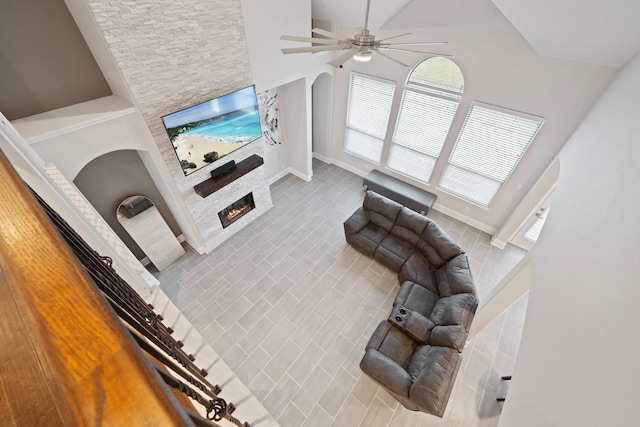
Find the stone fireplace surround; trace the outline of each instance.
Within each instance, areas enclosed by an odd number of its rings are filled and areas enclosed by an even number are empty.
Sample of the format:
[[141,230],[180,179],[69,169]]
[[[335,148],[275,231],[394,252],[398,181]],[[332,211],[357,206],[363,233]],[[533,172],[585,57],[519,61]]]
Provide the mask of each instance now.
[[[273,206],[267,178],[264,171],[265,167],[261,165],[247,173],[206,197],[198,196],[192,188],[190,190],[198,204],[192,213],[195,217],[201,218],[199,226],[205,240],[207,253],[215,248],[263,214]],[[224,228],[217,213],[222,211],[251,192],[252,193],[255,207],[240,218]],[[262,141],[256,141],[244,149],[237,151],[244,152],[242,156],[236,159],[236,163],[254,154],[262,155]],[[210,175],[201,175],[201,181],[207,179]]]

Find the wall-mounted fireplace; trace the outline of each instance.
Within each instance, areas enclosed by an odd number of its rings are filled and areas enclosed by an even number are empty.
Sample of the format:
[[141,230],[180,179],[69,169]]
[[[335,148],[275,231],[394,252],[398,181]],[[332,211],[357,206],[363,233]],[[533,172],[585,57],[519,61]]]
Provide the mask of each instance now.
[[253,193],[250,193],[245,196],[230,205],[218,213],[218,215],[222,224],[223,228],[226,228],[233,223],[239,219],[250,211],[255,208]]

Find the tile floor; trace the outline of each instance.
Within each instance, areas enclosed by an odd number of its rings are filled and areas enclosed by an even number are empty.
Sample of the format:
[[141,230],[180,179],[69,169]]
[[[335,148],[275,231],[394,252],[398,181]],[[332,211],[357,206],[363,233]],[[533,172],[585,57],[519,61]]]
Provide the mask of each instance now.
[[[274,207],[207,256],[200,256],[189,250],[183,258],[157,275],[164,291],[283,427],[316,426],[450,426],[497,426],[502,404],[494,399],[506,393],[508,385],[499,378],[511,373],[518,347],[527,303],[525,296],[472,340],[463,353],[463,363],[443,419],[406,410],[359,370],[359,364],[368,338],[379,322],[387,317],[398,286],[396,274],[346,245],[341,224],[362,202],[361,178],[340,168],[314,160],[314,178],[309,183],[289,174],[271,186]],[[433,210],[428,214],[468,252],[481,299],[525,253],[512,245],[501,251],[490,245],[489,235]]]

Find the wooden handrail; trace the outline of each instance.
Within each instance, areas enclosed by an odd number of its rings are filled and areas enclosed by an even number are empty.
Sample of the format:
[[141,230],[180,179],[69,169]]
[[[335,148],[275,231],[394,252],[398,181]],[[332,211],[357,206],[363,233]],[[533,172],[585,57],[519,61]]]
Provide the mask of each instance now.
[[26,425],[194,426],[193,422],[182,408],[99,292],[46,216],[3,153],[0,153],[0,412],[10,424]]

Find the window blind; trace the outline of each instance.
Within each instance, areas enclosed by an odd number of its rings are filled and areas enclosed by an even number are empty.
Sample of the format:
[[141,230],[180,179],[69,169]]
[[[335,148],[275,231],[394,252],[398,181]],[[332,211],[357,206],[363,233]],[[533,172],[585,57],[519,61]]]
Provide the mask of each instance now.
[[459,196],[484,206],[488,207],[512,172],[542,125],[545,119],[512,111],[474,103],[468,113],[451,155],[440,183],[441,187]]
[[346,151],[376,162],[380,161],[385,136],[388,124],[391,106],[395,89],[395,83],[391,81],[376,79],[353,73],[351,74],[344,147]]
[[455,101],[409,90],[405,90],[389,156],[387,166],[392,169],[425,182],[429,181],[437,158],[445,141],[459,104]]

